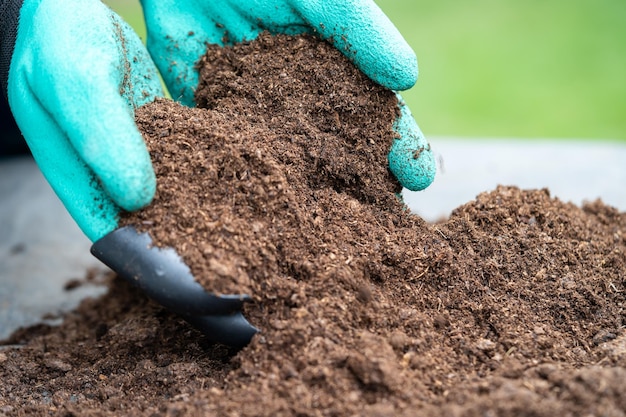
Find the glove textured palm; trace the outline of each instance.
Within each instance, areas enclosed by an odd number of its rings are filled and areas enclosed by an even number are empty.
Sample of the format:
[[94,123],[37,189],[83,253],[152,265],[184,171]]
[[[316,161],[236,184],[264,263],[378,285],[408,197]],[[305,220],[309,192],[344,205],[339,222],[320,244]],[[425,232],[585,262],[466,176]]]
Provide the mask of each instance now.
[[[148,35],[148,48],[173,98],[189,106],[194,106],[194,90],[198,84],[198,75],[194,65],[205,52],[207,43],[224,45],[253,40],[262,32],[293,34],[311,33],[329,41],[371,79],[381,85],[395,91],[409,89],[416,81],[418,73],[416,55],[395,27],[372,0],[142,0]],[[411,190],[425,189],[434,180],[435,164],[430,147],[414,120],[408,108],[399,96],[400,115],[394,126],[400,137],[393,144],[389,154],[390,169],[403,186]]]
[[135,210],[149,203],[155,194],[156,182],[149,155],[134,121],[134,108],[163,95],[156,68],[142,42],[127,24],[98,0],[23,0],[15,46],[8,77],[8,98],[14,116],[42,172],[84,233],[94,241],[116,228],[119,209]]

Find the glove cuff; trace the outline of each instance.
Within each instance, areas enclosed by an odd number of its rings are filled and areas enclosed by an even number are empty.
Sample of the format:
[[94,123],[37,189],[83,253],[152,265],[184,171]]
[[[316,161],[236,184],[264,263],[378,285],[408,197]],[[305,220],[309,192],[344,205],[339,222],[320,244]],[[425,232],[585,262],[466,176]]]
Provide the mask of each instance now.
[[19,19],[20,10],[24,0],[0,0],[0,87],[5,100],[7,96],[8,86],[8,77],[11,60],[13,53],[17,34],[17,30]]

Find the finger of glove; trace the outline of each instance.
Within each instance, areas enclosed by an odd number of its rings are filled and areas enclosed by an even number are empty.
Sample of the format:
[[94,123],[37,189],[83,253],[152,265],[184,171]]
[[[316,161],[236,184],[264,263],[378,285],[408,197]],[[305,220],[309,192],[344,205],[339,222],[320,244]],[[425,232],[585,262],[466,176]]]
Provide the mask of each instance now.
[[371,0],[292,0],[293,6],[309,24],[317,30],[322,38],[329,40],[362,71],[371,79],[381,85],[393,90],[407,90],[415,84],[418,74],[417,60],[413,51],[393,24],[376,4]]
[[402,186],[412,191],[418,191],[427,188],[434,180],[436,169],[435,159],[430,147],[423,134],[417,125],[408,107],[398,94],[400,111],[400,115],[394,124],[394,129],[399,136],[393,143],[388,157],[390,169]]
[[[142,137],[134,122],[133,110],[119,94],[117,85],[106,84],[108,80],[92,74],[89,80],[78,79],[73,83],[84,94],[80,100],[73,100],[73,92],[67,90],[68,96],[56,97],[52,100],[53,106],[46,106],[80,157],[94,173],[111,199],[122,208],[129,211],[134,211],[148,204],[154,195],[156,182],[149,155]],[[84,89],[93,89],[88,94]],[[44,105],[50,103],[45,99]]]
[[[149,203],[155,192],[155,179],[147,149],[134,123],[133,106],[152,99],[160,90],[160,84],[144,47],[138,48],[139,41],[125,36],[128,32],[113,13],[100,2],[67,1],[60,2],[42,1],[25,3],[21,16],[30,16],[31,24],[19,27],[13,61],[9,78],[10,90],[12,72],[23,70],[23,84],[30,92],[30,101],[41,107],[39,124],[44,129],[55,125],[62,134],[48,140],[46,130],[34,131],[29,142],[46,154],[50,165],[62,165],[71,154],[66,148],[73,147],[75,156],[86,165],[91,173],[91,178],[81,175],[69,175],[57,178],[56,182],[66,181],[68,186],[85,191],[84,184],[95,177],[108,197],[123,209],[135,210]],[[64,9],[69,8],[83,18],[68,25],[58,25]],[[138,69],[151,69],[152,73],[133,72]],[[20,97],[13,101],[29,100],[29,97]],[[63,199],[65,204],[74,204]],[[93,206],[100,203],[92,201]]]
[[155,64],[142,41],[130,26],[111,10],[108,16],[112,25],[115,44],[118,50],[117,63],[114,58],[111,63],[112,67],[119,70],[114,73],[118,75],[117,79],[120,83],[119,93],[125,98],[128,105],[134,109],[152,101],[157,97],[164,97],[158,71]]
[[127,102],[127,97],[142,93],[129,92],[137,87],[126,83],[125,62],[116,62],[116,56],[104,57],[102,51],[99,56],[103,58],[96,68],[82,68],[72,74],[73,81],[62,92],[58,91],[51,97],[45,86],[42,92],[50,105],[46,106],[55,118],[80,156],[95,174],[112,200],[122,208],[129,211],[137,210],[150,202],[155,192],[156,182],[149,155],[144,142],[134,122],[134,106]]

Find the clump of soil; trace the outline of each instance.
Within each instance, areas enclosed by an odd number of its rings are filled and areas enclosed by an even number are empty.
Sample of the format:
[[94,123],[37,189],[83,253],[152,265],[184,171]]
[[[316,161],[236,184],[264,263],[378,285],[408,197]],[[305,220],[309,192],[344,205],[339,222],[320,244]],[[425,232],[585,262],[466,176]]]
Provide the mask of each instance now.
[[9,343],[25,343],[24,347],[0,351],[0,412],[13,415],[281,415],[286,416],[519,415],[538,416],[602,414],[619,416],[626,407],[626,395],[621,387],[626,376],[626,333],[623,328],[626,285],[626,215],[597,201],[580,208],[551,197],[548,191],[499,187],[456,209],[447,221],[430,225],[408,212],[396,195],[400,188],[387,169],[386,155],[394,135],[391,127],[397,111],[394,94],[372,84],[328,45],[308,37],[263,36],[257,42],[224,49],[211,49],[201,64],[202,81],[196,100],[207,109],[188,109],[162,99],[137,111],[137,120],[152,154],[159,183],[154,205],[123,220],[147,229],[158,244],[175,246],[204,287],[221,292],[248,292],[255,300],[247,306],[246,315],[261,331],[246,348],[234,355],[222,346],[208,344],[201,335],[118,279],[112,279],[110,293],[101,299],[87,301],[58,328],[40,328],[16,334]]
[[[160,101],[137,111],[137,122],[149,146],[158,180],[158,191],[152,206],[123,218],[123,224],[133,224],[150,233],[157,244],[176,248],[199,281],[209,290],[220,293],[247,293],[259,297],[277,276],[298,280],[317,273],[340,260],[325,259],[330,255],[357,261],[364,257],[343,230],[346,219],[338,219],[330,206],[359,205],[379,207],[376,215],[386,224],[386,211],[404,211],[396,195],[402,188],[388,170],[387,153],[396,136],[392,126],[399,113],[396,94],[375,84],[353,66],[334,48],[311,37],[290,37],[263,35],[256,42],[228,48],[213,47],[199,63],[200,81],[195,100],[202,109],[184,109],[172,102]],[[372,236],[364,229],[360,241],[369,242]],[[278,60],[271,51],[285,51]],[[342,240],[342,247],[333,249]]]

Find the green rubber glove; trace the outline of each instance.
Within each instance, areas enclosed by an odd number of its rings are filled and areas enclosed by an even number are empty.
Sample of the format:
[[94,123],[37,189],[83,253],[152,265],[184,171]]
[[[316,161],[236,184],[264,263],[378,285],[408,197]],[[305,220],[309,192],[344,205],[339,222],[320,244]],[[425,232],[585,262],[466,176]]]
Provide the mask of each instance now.
[[[415,84],[418,72],[415,54],[395,27],[372,0],[142,0],[148,35],[148,50],[159,68],[172,97],[188,106],[194,106],[194,90],[199,82],[195,64],[206,51],[206,43],[221,45],[253,40],[262,32],[292,34],[313,33],[328,40],[372,80],[391,90],[406,90]],[[423,190],[434,180],[435,162],[429,146],[406,105],[400,101],[401,116],[394,126],[400,137],[393,144],[389,156],[390,169],[403,186],[411,190]]]
[[98,0],[23,0],[13,54],[10,62],[7,91],[11,110],[42,172],[83,232],[94,241],[116,228],[120,209],[133,211],[149,203],[154,196],[156,181],[147,149],[134,121],[134,109],[163,94],[156,68],[141,41],[127,24]]

